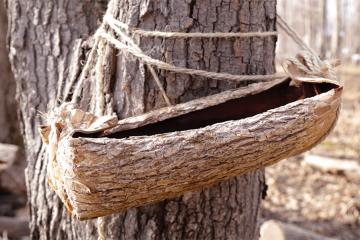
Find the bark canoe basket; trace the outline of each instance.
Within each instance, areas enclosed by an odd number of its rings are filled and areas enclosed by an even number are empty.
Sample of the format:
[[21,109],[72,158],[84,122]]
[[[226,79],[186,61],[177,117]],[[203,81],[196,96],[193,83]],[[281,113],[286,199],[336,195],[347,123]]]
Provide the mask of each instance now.
[[[251,171],[271,165],[283,159],[296,155],[309,149],[321,141],[333,127],[336,121],[341,101],[342,86],[331,80],[292,81],[289,77],[281,80],[255,84],[169,107],[158,109],[145,114],[117,121],[109,117],[106,121],[91,114],[74,109],[68,114],[64,114],[51,126],[43,126],[41,130],[44,142],[48,143],[50,156],[49,169],[49,182],[71,213],[83,220],[111,214],[135,207],[170,198],[201,189],[223,180]],[[70,122],[72,127],[64,126]]]

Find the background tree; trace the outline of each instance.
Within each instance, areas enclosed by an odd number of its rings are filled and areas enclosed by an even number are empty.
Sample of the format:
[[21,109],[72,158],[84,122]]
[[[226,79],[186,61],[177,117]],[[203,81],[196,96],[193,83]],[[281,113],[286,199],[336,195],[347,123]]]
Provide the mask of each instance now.
[[26,190],[24,172],[26,166],[26,162],[23,155],[22,140],[19,128],[19,124],[17,114],[17,104],[15,98],[15,81],[12,74],[6,46],[7,19],[7,15],[4,2],[0,0],[0,78],[0,165],[0,232],[6,230],[9,237],[19,237],[28,235],[27,220],[20,217],[16,216],[26,204]]
[[[47,159],[45,149],[40,140],[37,128],[43,120],[37,112],[47,112],[55,106],[65,83],[75,76],[71,75],[72,69],[79,66],[72,62],[76,53],[73,49],[81,38],[86,39],[95,31],[106,7],[106,1],[84,1],[66,0],[52,1],[40,0],[28,1],[14,0],[6,2],[10,23],[9,35],[10,57],[16,80],[23,126],[22,131],[26,145],[28,160],[27,178],[32,238],[37,239],[94,239],[96,235],[96,221],[88,221],[80,222],[68,215],[57,196],[49,188],[46,182]],[[260,201],[265,188],[263,171],[258,171],[229,180],[198,193],[190,193],[178,198],[142,207],[106,218],[106,233],[109,239],[254,239],[258,237],[258,220]],[[132,26],[151,30],[170,31],[205,32],[222,31],[226,32],[271,31],[275,29],[276,0],[205,1],[197,0],[188,1],[172,0],[166,1],[118,0],[112,7],[114,16]],[[151,56],[179,66],[236,74],[270,74],[274,72],[275,37],[268,38],[230,39],[179,39],[139,38],[140,47]],[[111,83],[107,86],[106,95],[107,104],[122,118],[138,114],[166,105],[145,66],[130,56],[108,49],[113,57],[109,62],[111,69]],[[238,87],[238,84],[195,77],[162,71],[158,72],[172,103],[180,103],[228,89]],[[81,105],[87,108],[95,99],[89,94],[83,97]],[[84,51],[88,48],[84,44]]]
[[[353,61],[354,63],[359,62],[360,57],[359,38],[359,29],[358,25],[360,14],[359,9],[360,3],[355,0],[311,0],[290,2],[285,0],[278,0],[278,11],[280,15],[284,17],[291,26],[303,37],[306,42],[324,58],[329,58],[333,57],[338,58],[345,62]],[[282,58],[295,54],[298,49],[291,41],[287,41],[287,36],[280,35],[279,42],[279,47],[276,54]]]
[[321,57],[325,57],[327,53],[328,46],[327,41],[327,37],[328,19],[328,10],[327,12],[328,4],[328,0],[321,0],[320,3],[321,23],[320,40],[320,49]]
[[8,57],[8,52],[6,48],[6,38],[7,26],[7,16],[5,7],[3,2],[1,0],[0,5],[0,32],[2,33],[0,36],[0,85],[1,83],[0,92],[0,125],[1,129],[0,134],[0,143],[20,144],[20,137],[17,118],[17,113],[15,109],[17,108],[15,100],[15,81],[12,74],[11,69],[10,63]]
[[340,56],[341,50],[341,40],[342,20],[342,1],[340,0],[336,0],[336,5],[334,9],[333,10],[335,17],[335,21],[332,28],[331,48],[331,52],[333,56]]

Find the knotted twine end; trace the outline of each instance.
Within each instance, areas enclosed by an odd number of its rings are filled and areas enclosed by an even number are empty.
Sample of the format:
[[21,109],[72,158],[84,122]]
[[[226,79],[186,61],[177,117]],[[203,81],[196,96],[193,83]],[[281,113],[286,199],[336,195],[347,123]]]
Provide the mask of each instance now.
[[[43,144],[47,146],[48,159],[47,176],[49,185],[57,194],[61,199],[69,212],[72,213],[73,209],[68,196],[65,190],[64,183],[57,158],[57,151],[60,141],[70,135],[76,130],[87,132],[90,132],[98,130],[104,130],[116,125],[118,121],[117,116],[97,116],[91,113],[80,110],[75,108],[74,104],[68,103],[64,103],[46,115],[47,124],[39,126],[39,131]],[[79,182],[76,183],[83,186],[90,191],[90,188],[86,186],[86,184]]]
[[322,82],[326,82],[334,84],[339,84],[338,80],[336,75],[335,68],[340,65],[340,60],[330,60],[332,61],[325,60],[321,60],[318,56],[314,55],[310,52],[306,51],[302,51],[295,56],[296,57],[288,58],[282,64],[283,68],[288,75],[296,82],[314,82],[312,83],[318,82],[318,83]]

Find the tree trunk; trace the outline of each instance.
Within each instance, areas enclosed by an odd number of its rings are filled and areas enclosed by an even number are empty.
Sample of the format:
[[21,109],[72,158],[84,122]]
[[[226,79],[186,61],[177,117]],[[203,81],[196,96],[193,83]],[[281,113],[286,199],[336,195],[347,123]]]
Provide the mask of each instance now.
[[307,44],[313,48],[314,48],[312,40],[313,40],[312,24],[313,20],[312,16],[313,12],[313,8],[314,2],[313,4],[312,0],[306,0],[304,6],[304,24],[305,36],[304,38]]
[[[357,9],[353,12],[355,12],[355,16],[354,19],[350,25],[352,38],[350,43],[351,49],[353,54],[360,54],[360,30],[358,26],[360,19],[360,2],[358,1],[356,1],[354,8]],[[360,60],[358,59],[357,61],[359,62]]]
[[[286,40],[288,40],[286,35],[284,34],[280,34],[278,37],[278,41],[277,56],[279,60],[285,59],[284,58],[284,56],[286,56],[291,48],[290,43],[292,43]],[[277,6],[277,11],[282,17],[288,21],[292,20],[291,19],[289,15],[290,15],[288,9],[289,11],[289,2],[285,0],[277,0],[277,2],[278,8]]]
[[[46,182],[47,157],[36,129],[42,121],[38,111],[47,112],[54,106],[64,83],[71,78],[69,69],[75,67],[70,63],[76,52],[72,50],[81,37],[86,38],[97,28],[96,24],[104,10],[103,1],[68,1],[60,0],[55,3],[42,0],[27,1],[16,0],[8,2],[8,11],[10,18],[10,34],[11,60],[17,82],[24,127],[23,133],[27,148],[29,165],[27,173],[31,220],[31,235],[33,239],[93,239],[97,237],[95,220],[80,222],[67,214],[58,198],[48,186]],[[263,171],[256,171],[227,181],[197,193],[190,193],[178,198],[130,210],[106,218],[105,225],[107,239],[258,239],[258,218],[260,202],[265,187]],[[271,31],[275,29],[275,0],[227,1],[202,1],[198,0],[186,1],[172,0],[166,1],[120,0],[112,7],[114,16],[132,26],[151,30],[196,32],[231,31]],[[180,66],[236,74],[269,74],[274,72],[274,54],[276,38],[226,39],[179,39],[139,38],[139,44],[144,52],[155,58]],[[121,119],[165,106],[165,102],[146,67],[131,56],[114,52],[114,71],[112,81],[107,87],[107,103]],[[157,71],[172,103],[178,103],[237,87],[237,84],[194,77],[162,71]],[[84,95],[80,105],[86,108],[95,99],[90,93]]]
[[342,57],[340,56],[341,52],[341,29],[342,23],[341,25],[342,17],[342,10],[341,0],[336,0],[336,5],[334,9],[333,7],[335,17],[335,21],[333,24],[332,36],[331,43],[331,48],[333,56],[334,57]]
[[356,19],[357,20],[353,21],[353,25],[352,25],[354,32],[354,39],[355,39],[352,44],[353,44],[354,52],[355,54],[359,54],[360,52],[360,31],[358,27],[358,23],[360,20],[360,2],[357,2],[356,5],[356,10],[357,8],[356,15],[357,13]]
[[321,22],[322,26],[320,32],[322,33],[318,36],[320,36],[320,47],[321,57],[324,58],[326,57],[327,53],[328,45],[327,43],[328,39],[327,35],[328,19],[327,9],[328,7],[328,0],[321,0],[320,3]]
[[17,112],[15,109],[17,108],[15,100],[15,81],[12,74],[11,69],[10,63],[8,57],[8,52],[6,48],[6,38],[7,26],[7,21],[6,10],[3,1],[0,1],[0,63],[0,85],[1,83],[0,92],[0,129],[1,127],[0,136],[0,143],[6,143],[19,144],[21,143],[17,118]]

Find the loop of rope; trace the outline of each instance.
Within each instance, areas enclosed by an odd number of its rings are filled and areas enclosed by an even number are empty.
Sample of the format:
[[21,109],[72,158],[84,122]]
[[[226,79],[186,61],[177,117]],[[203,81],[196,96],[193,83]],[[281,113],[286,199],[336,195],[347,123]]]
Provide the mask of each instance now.
[[[125,34],[111,21],[107,21],[107,24],[119,34],[119,36],[132,46],[137,51],[140,53],[144,54],[141,49],[137,46],[133,40]],[[168,106],[170,106],[172,105],[162,85],[154,68],[149,64],[147,64],[148,69],[149,67],[150,72],[159,88],[161,93],[162,94],[164,99]],[[105,15],[104,20],[105,21],[109,16],[110,15]]]
[[[201,76],[201,77],[210,78],[218,80],[248,81],[268,81],[282,78],[286,77],[282,74],[262,75],[236,75],[225,73],[209,72],[209,71],[179,67],[173,65],[156,59],[152,58],[141,51],[141,50],[129,36],[119,27],[112,21],[113,17],[105,16],[104,19],[104,23],[108,24],[113,31],[121,37],[123,41],[121,41],[112,36],[108,33],[104,31],[100,32],[98,35],[110,43],[116,48],[123,51],[130,53],[144,62],[149,65],[156,66],[157,68],[178,73]],[[248,33],[247,37],[253,36],[252,34],[256,35],[259,33]],[[153,35],[158,33],[152,32]],[[229,33],[225,33],[222,35],[226,35]]]
[[104,32],[99,35],[110,43],[116,48],[130,53],[144,62],[150,65],[156,66],[158,68],[178,73],[201,76],[201,77],[210,78],[218,80],[222,80],[245,81],[260,81],[258,80],[269,81],[285,77],[283,74],[261,75],[235,75],[226,73],[222,73],[210,72],[204,70],[190,69],[191,68],[178,67],[156,59],[152,58],[145,54],[132,47],[127,45],[111,36],[110,34]]
[[[81,87],[84,78],[88,77],[91,68],[97,55],[101,59],[96,62],[96,90],[97,102],[95,106],[96,112],[101,116],[105,108],[100,106],[105,104],[103,87],[104,87],[102,72],[102,59],[101,54],[103,50],[103,40],[109,43],[119,50],[127,52],[133,55],[146,64],[149,70],[160,90],[167,105],[170,107],[171,103],[163,87],[153,66],[161,69],[178,73],[193,75],[220,80],[247,81],[269,81],[290,76],[287,74],[256,75],[236,75],[225,73],[220,73],[174,66],[174,65],[152,58],[144,53],[129,35],[125,31],[143,36],[173,38],[220,38],[243,37],[265,37],[277,35],[277,32],[260,32],[238,33],[222,33],[218,32],[212,33],[197,33],[169,32],[151,31],[132,28],[116,19],[111,15],[106,14],[102,24],[95,35],[95,43],[90,53],[84,69],[81,74],[80,79],[74,92],[73,103],[76,97],[80,95]],[[292,39],[302,48],[306,50],[308,54],[302,54],[303,61],[300,61],[298,57],[287,59],[294,65],[303,72],[308,75],[317,76],[324,76],[325,72],[329,76],[334,77],[334,72],[332,64],[327,61],[321,61],[315,51],[309,47],[293,29],[277,14],[277,24]],[[104,30],[105,25],[109,26],[120,38],[121,42],[111,34]]]
[[134,34],[140,35],[146,37],[151,37],[174,38],[234,38],[257,37],[265,37],[276,36],[279,34],[275,31],[263,32],[215,32],[211,33],[191,32],[172,32],[152,31],[144,30],[130,27],[126,24],[116,19],[111,15],[105,15],[104,19],[109,23],[111,23],[124,30],[126,30]]
[[[169,107],[171,103],[165,91],[153,66],[161,69],[178,73],[193,75],[219,80],[246,81],[269,81],[283,78],[289,76],[284,74],[258,75],[236,75],[225,73],[209,72],[209,71],[179,67],[173,65],[153,58],[145,54],[129,35],[125,31],[135,34],[147,37],[182,38],[207,38],[258,37],[263,37],[276,36],[277,32],[272,31],[268,32],[228,33],[217,32],[213,33],[196,33],[174,32],[149,31],[130,27],[126,24],[114,18],[112,15],[106,14],[100,27],[95,35],[95,44],[91,51],[74,93],[74,97],[79,96],[81,87],[83,80],[88,76],[91,67],[94,63],[95,57],[101,55],[99,49],[99,43],[103,41],[107,41],[119,50],[127,52],[133,55],[146,64],[164,99]],[[304,72],[310,75],[318,75],[325,69],[321,69],[325,66],[327,71],[331,73],[334,72],[331,65],[325,61],[321,61],[314,50],[310,48],[292,28],[277,14],[277,24],[286,33],[302,48],[309,52],[311,57],[305,59],[306,66],[296,58],[291,59],[296,66]],[[96,91],[99,101],[104,100],[100,95],[105,93],[101,89],[102,84],[98,81]],[[105,24],[119,36],[121,41],[116,38],[111,34],[104,30]],[[96,79],[102,81],[101,75],[97,74]],[[97,69],[101,69],[101,64],[97,64]],[[96,108],[99,109],[100,104],[96,103]]]

